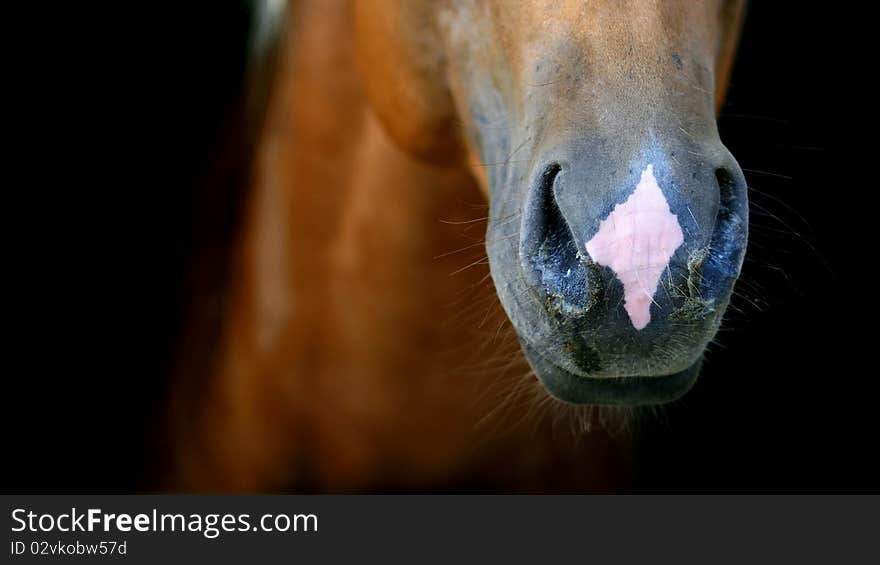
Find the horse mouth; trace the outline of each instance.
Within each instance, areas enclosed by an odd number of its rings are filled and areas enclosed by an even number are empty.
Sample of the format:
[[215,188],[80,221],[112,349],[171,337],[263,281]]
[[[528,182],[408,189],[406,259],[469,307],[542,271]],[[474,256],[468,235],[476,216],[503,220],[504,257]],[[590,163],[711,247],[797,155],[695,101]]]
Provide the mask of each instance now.
[[572,404],[585,405],[631,406],[657,405],[674,401],[688,392],[697,380],[702,362],[702,356],[686,369],[667,375],[636,377],[601,378],[579,375],[559,366],[540,353],[523,340],[520,340],[526,357],[539,380],[547,391],[558,399]]

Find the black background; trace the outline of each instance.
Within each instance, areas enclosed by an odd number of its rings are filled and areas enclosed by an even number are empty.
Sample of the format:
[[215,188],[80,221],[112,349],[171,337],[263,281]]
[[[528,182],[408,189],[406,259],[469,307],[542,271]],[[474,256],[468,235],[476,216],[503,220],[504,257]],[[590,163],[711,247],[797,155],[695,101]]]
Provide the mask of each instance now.
[[[48,31],[21,48],[25,72],[15,85],[33,104],[21,107],[25,127],[10,158],[26,169],[20,189],[32,203],[9,205],[5,213],[22,223],[8,239],[14,252],[7,260],[7,278],[23,287],[8,294],[9,310],[21,315],[8,323],[6,391],[5,491],[131,491],[148,487],[156,417],[160,410],[170,348],[178,330],[196,195],[221,151],[229,153],[242,82],[249,13],[245,4],[210,3],[203,12],[98,13],[83,27],[65,25],[64,42],[53,43]],[[637,488],[648,490],[863,490],[880,488],[880,475],[873,456],[879,427],[873,407],[880,388],[874,364],[874,236],[871,141],[862,141],[873,109],[857,101],[857,93],[870,88],[856,59],[854,16],[836,17],[827,6],[769,1],[752,2],[727,103],[720,118],[721,136],[746,171],[752,202],[751,243],[738,295],[695,389],[644,426],[644,452],[638,466]]]

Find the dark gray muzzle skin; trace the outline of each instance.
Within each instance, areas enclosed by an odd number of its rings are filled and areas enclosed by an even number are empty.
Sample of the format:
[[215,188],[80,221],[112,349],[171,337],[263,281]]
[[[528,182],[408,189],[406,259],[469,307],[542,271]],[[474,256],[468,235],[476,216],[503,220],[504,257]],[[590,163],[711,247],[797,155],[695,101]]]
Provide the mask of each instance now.
[[[636,100],[607,100],[601,116],[586,111],[563,123],[549,102],[528,103],[520,114],[508,111],[502,97],[488,85],[471,104],[476,131],[472,133],[488,166],[491,214],[486,241],[492,276],[502,304],[518,335],[524,352],[538,378],[552,395],[569,403],[599,405],[642,405],[669,402],[683,395],[695,382],[704,350],[717,331],[744,261],[748,228],[747,186],[740,168],[719,139],[710,103],[692,107],[672,97],[660,113],[655,105],[645,112]],[[635,330],[624,308],[623,286],[612,271],[593,262],[585,247],[598,230],[600,222],[631,195],[647,165],[652,165],[657,182],[684,233],[684,243],[675,251],[653,297],[650,322],[643,330]]]

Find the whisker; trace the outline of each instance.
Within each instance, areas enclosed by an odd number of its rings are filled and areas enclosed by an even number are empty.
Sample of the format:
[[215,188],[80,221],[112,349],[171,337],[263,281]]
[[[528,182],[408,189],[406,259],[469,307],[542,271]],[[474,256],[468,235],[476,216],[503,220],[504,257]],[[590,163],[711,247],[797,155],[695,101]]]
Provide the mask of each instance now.
[[449,276],[453,276],[458,274],[470,268],[480,265],[488,264],[488,257],[483,257],[451,273]]
[[485,221],[489,219],[489,216],[477,218],[470,220],[456,221],[452,221],[440,219],[438,221],[445,224],[452,225],[461,225],[468,224]]
[[742,168],[743,171],[746,172],[779,178],[786,180],[793,180],[792,176],[758,169]]

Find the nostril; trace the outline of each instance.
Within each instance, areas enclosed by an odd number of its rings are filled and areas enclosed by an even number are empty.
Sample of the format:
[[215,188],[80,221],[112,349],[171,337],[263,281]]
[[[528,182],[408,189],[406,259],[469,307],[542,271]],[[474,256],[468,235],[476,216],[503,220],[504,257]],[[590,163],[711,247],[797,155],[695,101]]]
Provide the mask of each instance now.
[[547,308],[552,311],[569,313],[587,308],[590,302],[587,286],[585,265],[580,258],[577,245],[570,228],[560,208],[555,194],[563,172],[560,163],[551,163],[544,168],[531,185],[523,217],[524,221],[521,244],[521,252],[527,279],[546,292]]
[[571,239],[569,228],[563,217],[554,193],[555,182],[561,170],[561,166],[557,163],[551,163],[544,171],[537,186],[538,194],[538,203],[542,217],[539,223],[539,238],[543,244],[558,245],[564,243],[566,239]]
[[728,289],[739,274],[747,240],[747,198],[744,179],[741,173],[732,171],[727,168],[717,168],[715,174],[719,190],[719,205],[706,259],[703,264],[701,288],[712,297],[720,290]]
[[715,171],[716,180],[719,187],[720,198],[719,199],[719,208],[716,219],[716,231],[720,229],[723,230],[728,226],[735,215],[736,193],[736,182],[732,174],[726,168],[720,168]]

